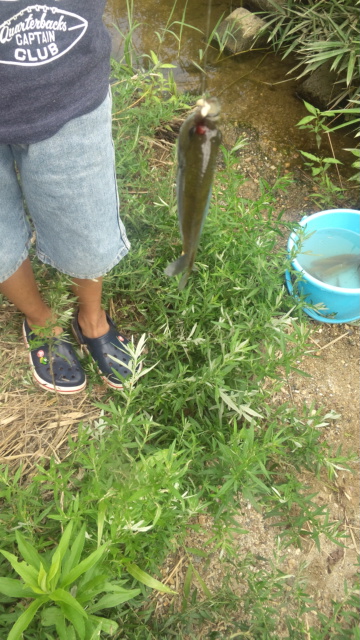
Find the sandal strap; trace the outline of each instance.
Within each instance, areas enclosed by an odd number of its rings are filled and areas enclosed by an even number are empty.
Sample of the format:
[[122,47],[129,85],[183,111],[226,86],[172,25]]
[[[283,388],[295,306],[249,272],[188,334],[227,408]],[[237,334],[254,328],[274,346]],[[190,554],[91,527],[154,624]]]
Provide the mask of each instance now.
[[129,341],[126,337],[120,334],[115,324],[107,313],[106,318],[109,325],[109,330],[102,336],[95,338],[89,338],[84,335],[79,324],[77,314],[73,319],[72,326],[75,336],[78,341],[89,353],[97,364],[100,374],[106,383],[115,388],[121,389],[123,386],[121,380],[126,378],[131,375],[131,366],[132,357],[127,348]]
[[73,348],[69,342],[66,334],[47,339],[43,339],[32,330],[25,319],[23,325],[23,333],[25,343],[29,350],[29,359],[35,380],[41,386],[47,390],[52,391],[57,391],[61,393],[74,393],[80,391],[85,388],[86,382],[85,374]]

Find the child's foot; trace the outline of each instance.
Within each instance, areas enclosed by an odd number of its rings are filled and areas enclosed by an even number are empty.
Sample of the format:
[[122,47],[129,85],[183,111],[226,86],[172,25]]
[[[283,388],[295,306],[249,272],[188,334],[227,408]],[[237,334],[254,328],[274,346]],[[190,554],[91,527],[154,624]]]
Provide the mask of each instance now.
[[82,391],[86,385],[86,377],[74,350],[68,340],[67,335],[62,333],[52,338],[46,339],[34,333],[25,318],[23,325],[23,335],[25,343],[29,350],[29,359],[34,379],[42,388],[46,390],[63,394],[70,394]]
[[77,315],[73,318],[72,328],[75,338],[83,349],[93,357],[103,381],[109,386],[116,389],[123,389],[123,385],[122,381],[132,374],[131,363],[132,357],[127,348],[129,341],[127,338],[120,334],[111,318],[106,314],[108,330],[101,337],[91,338],[84,335],[80,326]]

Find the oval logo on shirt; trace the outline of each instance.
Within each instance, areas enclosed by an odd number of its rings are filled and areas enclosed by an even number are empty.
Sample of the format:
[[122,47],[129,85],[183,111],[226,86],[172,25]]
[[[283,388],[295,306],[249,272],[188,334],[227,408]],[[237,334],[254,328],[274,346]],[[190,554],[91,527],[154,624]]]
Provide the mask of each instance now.
[[68,53],[84,35],[88,26],[87,20],[76,14],[51,6],[35,4],[29,6],[4,22],[0,26],[0,63],[23,66],[36,66],[48,63]]

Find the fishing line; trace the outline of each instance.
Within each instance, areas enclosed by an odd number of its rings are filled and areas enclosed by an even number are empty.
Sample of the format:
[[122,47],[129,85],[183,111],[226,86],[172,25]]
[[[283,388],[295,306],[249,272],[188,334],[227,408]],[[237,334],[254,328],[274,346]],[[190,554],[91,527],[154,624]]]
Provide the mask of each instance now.
[[205,98],[207,79],[206,67],[209,44],[208,40],[210,35],[210,24],[212,5],[212,0],[208,0],[207,14],[206,31],[205,30],[206,44],[204,54],[203,66],[201,78],[201,93],[204,99]]

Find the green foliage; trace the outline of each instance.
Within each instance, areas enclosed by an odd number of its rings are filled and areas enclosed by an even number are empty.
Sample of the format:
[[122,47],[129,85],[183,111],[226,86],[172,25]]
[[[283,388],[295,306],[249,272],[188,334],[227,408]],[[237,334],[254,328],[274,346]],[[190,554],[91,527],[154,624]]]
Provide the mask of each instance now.
[[185,22],[188,0],[184,3],[181,20],[173,20],[173,18],[177,3],[177,0],[175,0],[167,20],[166,25],[155,32],[159,42],[160,46],[164,43],[166,37],[170,36],[174,38],[177,44],[178,51],[178,55],[180,55],[181,44],[183,39],[184,30],[188,29],[202,33],[201,31],[192,25]]
[[[335,165],[343,164],[339,160],[334,157],[328,157],[318,156],[308,152],[299,151],[305,159],[304,164],[310,170],[319,190],[311,196],[317,201],[320,206],[331,207],[333,203],[343,198],[343,188],[334,184],[329,175],[329,169]],[[311,132],[315,137],[316,143],[320,154],[320,149],[323,137],[338,129],[355,123],[357,120],[346,121],[339,125],[331,126],[328,121],[331,116],[335,120],[339,115],[343,115],[344,110],[321,111],[312,105],[304,101],[305,106],[310,115],[305,116],[297,124],[298,129],[305,129]],[[360,149],[355,148],[353,149],[346,149],[357,158],[360,156]],[[346,111],[347,115],[358,114],[360,110],[348,108]],[[358,170],[349,180],[359,179],[360,175]],[[355,169],[359,169],[359,162],[357,159],[351,166]]]
[[298,77],[312,72],[325,63],[329,63],[331,69],[338,74],[338,81],[332,101],[332,106],[345,98],[352,99],[358,92],[360,74],[358,61],[360,40],[359,19],[359,3],[352,0],[310,0],[306,3],[300,3],[295,0],[290,0],[282,6],[273,0],[274,10],[269,25],[272,29],[269,38],[273,43],[276,49],[284,51],[284,57],[294,52],[300,62],[293,70],[301,68],[301,72]]
[[0,578],[0,592],[8,598],[25,599],[31,598],[32,602],[24,609],[20,604],[22,611],[8,634],[7,640],[18,640],[23,637],[23,632],[30,626],[41,607],[40,625],[46,628],[55,628],[60,640],[67,640],[71,637],[83,640],[97,637],[101,631],[113,636],[119,627],[115,621],[95,615],[100,611],[117,606],[139,595],[140,589],[124,589],[120,583],[110,583],[105,575],[96,570],[109,545],[103,544],[81,561],[85,540],[85,524],[71,543],[73,523],[69,522],[57,546],[51,554],[40,554],[18,530],[15,534],[19,553],[22,557],[22,562],[13,554],[4,550],[0,552],[9,562],[16,573],[20,576],[21,580],[6,577]]
[[[336,196],[341,197],[342,189],[336,186],[331,180],[328,173],[329,168],[336,164],[342,164],[336,158],[317,156],[308,152],[299,151],[305,159],[304,164],[310,170],[311,174],[319,188],[318,192],[312,194],[312,198],[316,199],[320,207],[324,207],[331,206]],[[330,130],[326,123],[327,119],[321,112],[321,111],[312,105],[304,101],[305,106],[310,115],[303,117],[297,124],[298,129],[305,129],[314,134],[318,149],[320,150],[323,134],[329,134]]]
[[[328,65],[329,69],[337,74],[337,80],[334,85],[334,92],[327,107],[332,109],[322,112],[305,102],[306,107],[313,117],[307,116],[298,123],[299,128],[306,128],[314,133],[318,149],[320,145],[321,133],[329,133],[343,127],[350,127],[356,136],[360,136],[359,121],[360,111],[358,107],[359,101],[360,69],[360,31],[359,27],[360,5],[352,0],[310,0],[305,3],[299,3],[294,0],[290,0],[282,6],[274,0],[270,0],[274,7],[269,24],[272,29],[269,38],[276,50],[283,51],[283,58],[293,53],[300,61],[292,70],[292,74],[299,69],[298,78],[313,72],[323,65]],[[314,195],[317,201],[325,206],[331,206],[341,195],[341,190],[334,185],[329,176],[328,170],[330,165],[335,163],[340,164],[336,158],[309,158],[304,151],[300,152],[309,159],[311,163],[306,163],[314,176],[318,176],[319,192]],[[352,165],[353,169],[359,170],[359,148],[346,149],[357,158]],[[350,180],[360,180],[360,172],[356,171]],[[330,117],[335,124],[329,124]]]
[[281,570],[279,561],[281,558],[277,552],[271,561],[255,555],[248,555],[238,566],[238,570],[245,578],[247,588],[241,602],[244,612],[243,621],[238,625],[241,631],[237,637],[242,638],[261,638],[265,640],[272,640],[279,637],[279,629],[282,633],[282,637],[293,640],[301,640],[306,637],[316,640],[342,640],[351,639],[356,640],[357,626],[359,621],[358,608],[359,585],[356,583],[351,587],[345,584],[345,591],[346,595],[342,603],[333,602],[331,614],[326,616],[318,612],[313,601],[306,592],[305,585],[306,565],[304,565],[297,576],[286,574]]
[[[302,312],[287,295],[282,278],[288,263],[285,249],[276,249],[279,238],[288,236],[290,227],[274,216],[274,190],[287,187],[281,179],[273,188],[263,182],[263,194],[258,202],[243,201],[238,197],[237,145],[230,151],[223,149],[222,168],[217,174],[211,211],[204,228],[197,267],[185,292],[179,293],[175,282],[169,281],[163,274],[164,266],[179,252],[178,231],[174,208],[173,175],[156,174],[144,158],[151,131],[165,119],[165,103],[154,112],[153,102],[146,100],[114,126],[115,140],[120,133],[123,143],[117,161],[119,177],[123,176],[122,161],[130,147],[133,161],[125,173],[129,189],[123,187],[123,214],[132,240],[133,252],[105,281],[105,294],[110,296],[122,315],[129,318],[129,330],[147,334],[148,360],[156,364],[146,377],[146,383],[120,394],[123,398],[102,406],[105,424],[123,430],[132,414],[132,425],[149,424],[149,416],[153,416],[159,435],[154,438],[164,447],[175,446],[190,462],[182,480],[184,490],[197,493],[220,518],[236,506],[236,493],[241,490],[252,503],[269,500],[274,477],[281,478],[281,462],[294,448],[294,426],[299,444],[292,459],[297,467],[317,465],[326,468],[327,452],[313,420],[311,426],[296,419],[295,413],[286,407],[276,410],[271,404],[272,387],[264,388],[263,380],[280,381],[280,366],[289,372],[306,344],[307,330],[295,317]],[[135,124],[142,132],[133,144],[129,129]],[[123,103],[126,96],[118,94],[114,100]]]
[[[359,120],[360,116],[360,100],[352,99],[346,106],[344,109],[340,109],[323,112],[321,115],[332,118],[332,122],[336,123],[329,125],[329,132],[331,132],[346,127],[350,127],[356,130],[355,138],[359,138],[360,134]],[[352,148],[346,148],[345,150],[352,154],[357,159],[350,165],[356,171],[348,180],[355,180],[360,183],[360,163],[359,159],[360,155],[360,151],[359,146]],[[336,124],[337,118],[340,118],[341,124]]]

